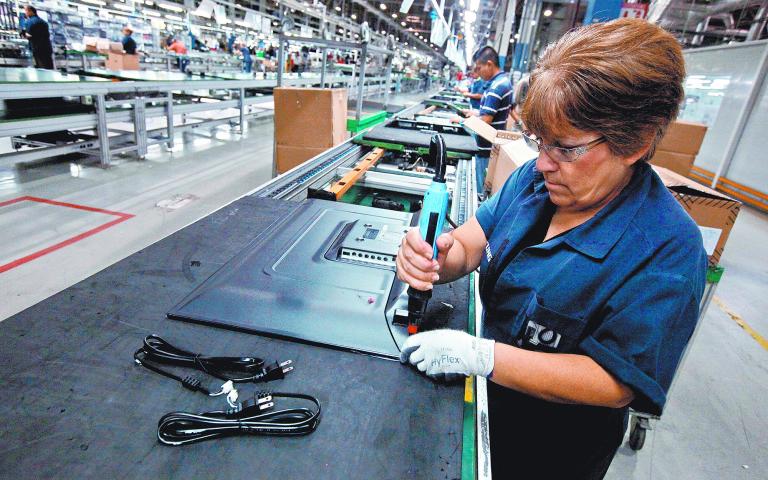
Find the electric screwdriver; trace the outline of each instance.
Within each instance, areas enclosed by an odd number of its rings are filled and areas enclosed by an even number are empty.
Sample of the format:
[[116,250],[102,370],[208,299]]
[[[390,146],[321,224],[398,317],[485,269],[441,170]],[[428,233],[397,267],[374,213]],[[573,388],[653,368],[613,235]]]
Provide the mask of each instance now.
[[[447,214],[449,197],[445,179],[445,175],[447,154],[444,139],[440,134],[434,134],[431,138],[429,152],[430,157],[435,167],[435,174],[424,196],[419,222],[419,230],[423,239],[433,247],[433,259],[437,259],[438,251],[436,240],[442,231]],[[424,317],[428,302],[431,298],[432,294],[431,290],[422,291],[409,286],[408,291],[408,333],[413,334],[418,332]]]

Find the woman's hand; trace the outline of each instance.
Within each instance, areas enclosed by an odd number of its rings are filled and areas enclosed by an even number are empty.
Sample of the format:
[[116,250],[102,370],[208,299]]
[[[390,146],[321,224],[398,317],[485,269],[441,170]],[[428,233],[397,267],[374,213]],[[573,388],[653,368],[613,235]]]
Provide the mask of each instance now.
[[452,233],[444,233],[437,238],[438,255],[437,260],[433,259],[433,248],[422,239],[418,227],[413,227],[408,231],[401,244],[396,260],[398,278],[412,287],[422,291],[431,290],[440,277],[439,273],[444,265],[449,251],[454,244],[454,239]]

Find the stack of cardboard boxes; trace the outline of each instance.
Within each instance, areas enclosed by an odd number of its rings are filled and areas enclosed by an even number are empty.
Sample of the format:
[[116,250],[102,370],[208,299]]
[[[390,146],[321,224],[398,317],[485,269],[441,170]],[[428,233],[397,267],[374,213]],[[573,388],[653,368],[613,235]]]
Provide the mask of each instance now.
[[108,56],[104,67],[110,70],[139,70],[139,55],[131,55],[124,53],[122,42],[112,42],[106,39],[85,36],[87,37],[83,37],[84,49],[88,52],[100,53]]
[[346,123],[347,107],[347,89],[290,88],[274,88],[275,122],[275,160],[277,173],[283,173],[347,139]]
[[499,190],[513,171],[529,160],[536,158],[537,153],[527,146],[519,133],[515,132],[495,129],[483,121],[479,117],[471,116],[464,123],[465,127],[491,143],[492,147],[485,179],[486,188],[493,194]]
[[122,44],[118,42],[113,42],[110,47],[106,64],[106,68],[110,70],[139,70],[139,56],[136,54],[130,54],[124,53]]
[[703,124],[678,120],[670,125],[664,137],[658,146],[651,163],[665,168],[684,176],[689,174],[702,143],[708,127]]
[[710,266],[718,266],[726,242],[740,210],[741,203],[721,193],[706,187],[694,181],[663,167],[653,166],[654,169],[670,192],[684,209],[698,225],[708,257]]

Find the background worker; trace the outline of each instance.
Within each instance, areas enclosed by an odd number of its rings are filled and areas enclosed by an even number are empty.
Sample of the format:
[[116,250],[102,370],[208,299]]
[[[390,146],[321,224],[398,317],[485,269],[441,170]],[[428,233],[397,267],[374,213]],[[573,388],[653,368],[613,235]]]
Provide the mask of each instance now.
[[[498,53],[491,46],[485,46],[476,52],[473,57],[473,70],[484,84],[485,90],[480,97],[478,111],[471,110],[465,111],[465,115],[477,115],[484,121],[496,129],[501,130],[505,128],[512,101],[512,85],[508,75],[500,69]],[[478,153],[476,157],[476,173],[477,191],[480,198],[484,199],[486,189],[484,185],[492,144],[480,136],[475,136],[478,147]],[[481,89],[480,84],[474,85],[476,89]],[[457,116],[456,121],[461,121]]]
[[242,54],[243,68],[243,73],[252,73],[252,68],[253,62],[250,51],[248,47],[245,42],[241,42],[239,46],[240,53]]
[[481,78],[475,65],[473,68],[469,73],[471,80],[471,82],[467,91],[462,92],[463,96],[469,99],[470,106],[472,110],[479,111],[483,95],[488,85],[486,81]]
[[48,23],[41,19],[37,14],[36,8],[29,5],[25,7],[25,14],[27,18],[24,27],[23,36],[28,39],[33,56],[36,68],[50,69],[54,70],[53,59],[53,50],[50,38],[50,33]]
[[524,103],[527,95],[529,84],[529,77],[526,73],[515,86],[513,92],[513,103],[510,112],[510,116],[512,117],[513,123],[516,129],[521,131],[525,129],[522,119],[522,112]]
[[493,478],[594,480],[603,478],[622,440],[627,423],[628,408],[659,415],[679,361],[695,327],[705,283],[707,257],[698,228],[647,163],[684,99],[685,68],[680,44],[662,28],[637,18],[594,24],[570,32],[548,48],[533,71],[523,113],[527,141],[540,155],[516,170],[498,193],[485,202],[466,224],[437,238],[438,258],[432,261],[432,247],[422,240],[417,228],[408,232],[397,255],[397,277],[415,288],[428,291],[435,282],[449,282],[480,268],[480,294],[484,311],[482,339],[455,330],[437,330],[413,335],[404,343],[401,358],[431,376],[480,375],[487,377]]
[[177,62],[178,67],[181,72],[185,73],[189,61],[186,57],[187,53],[187,49],[183,42],[178,38],[174,37],[171,43],[167,48],[170,51],[175,53],[178,55]]
[[133,30],[129,27],[125,26],[122,31],[123,35],[122,42],[124,53],[133,55],[136,54],[137,49],[137,45],[135,41],[132,37]]

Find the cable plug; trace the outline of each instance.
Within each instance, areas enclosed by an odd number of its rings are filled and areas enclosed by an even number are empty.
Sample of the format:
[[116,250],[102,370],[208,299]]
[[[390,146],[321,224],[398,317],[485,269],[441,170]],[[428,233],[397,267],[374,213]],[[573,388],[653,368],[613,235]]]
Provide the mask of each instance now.
[[273,398],[271,392],[263,391],[255,394],[251,397],[239,403],[233,408],[227,410],[227,416],[244,417],[248,417],[271,409],[274,405]]
[[261,375],[254,379],[255,381],[266,382],[285,378],[285,375],[293,370],[292,360],[287,360],[280,363],[276,362],[263,368],[263,372]]
[[182,385],[186,388],[192,391],[199,391],[207,393],[205,388],[202,385],[201,381],[197,378],[190,375],[185,377],[181,381]]

